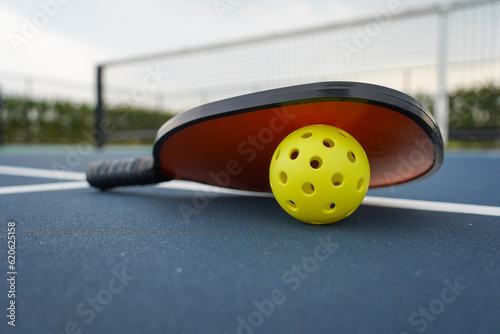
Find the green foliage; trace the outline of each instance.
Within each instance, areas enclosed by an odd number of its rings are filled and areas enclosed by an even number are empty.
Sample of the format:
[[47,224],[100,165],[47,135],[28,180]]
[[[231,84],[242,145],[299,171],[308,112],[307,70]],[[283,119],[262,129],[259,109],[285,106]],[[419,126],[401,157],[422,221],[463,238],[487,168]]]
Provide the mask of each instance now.
[[[36,101],[26,98],[8,97],[3,100],[3,115],[4,143],[77,143],[83,141],[88,141],[94,127],[94,108],[85,104],[77,104],[65,101]],[[450,130],[471,129],[496,129],[500,130],[500,86],[489,84],[484,86],[457,90],[450,95]],[[111,132],[137,130],[156,130],[167,120],[172,117],[172,114],[145,109],[126,107],[108,109],[105,116],[109,125],[108,128]],[[415,97],[433,113],[433,96],[418,93]],[[146,140],[139,138],[128,138],[120,142],[137,143],[151,142],[152,138]]]
[[[467,89],[460,89],[450,94],[449,107],[450,107],[449,124],[451,130],[468,129],[500,129],[500,87],[490,83],[486,85]],[[414,97],[425,106],[432,113],[434,113],[434,100],[432,96],[424,94],[418,94]]]
[[[36,101],[24,98],[14,97],[8,97],[3,100],[3,115],[4,143],[32,143],[36,144],[55,143],[78,143],[84,141],[88,141],[94,127],[94,110],[91,106],[84,104],[77,104],[65,101]],[[108,120],[110,131],[129,130],[157,129],[173,115],[167,113],[158,112],[145,109],[118,108],[108,110],[105,116]],[[128,141],[140,142],[142,141],[132,138]]]
[[495,128],[500,129],[500,87],[489,84],[484,86],[473,89],[461,89],[451,96],[450,101],[450,129],[468,128],[472,129],[485,128]]

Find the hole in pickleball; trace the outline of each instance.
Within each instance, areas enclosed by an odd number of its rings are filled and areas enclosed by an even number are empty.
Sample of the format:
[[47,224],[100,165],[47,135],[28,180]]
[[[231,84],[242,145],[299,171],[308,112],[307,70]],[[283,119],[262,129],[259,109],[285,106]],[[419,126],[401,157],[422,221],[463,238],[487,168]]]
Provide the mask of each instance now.
[[337,173],[338,174],[333,175],[332,180],[332,184],[337,187],[341,185],[343,181],[343,177],[342,175]]
[[350,150],[347,154],[347,156],[350,162],[355,163],[356,159],[356,158],[355,154],[351,151]]
[[302,138],[308,138],[312,136],[312,133],[310,132],[306,132],[308,133],[304,133],[302,136]]
[[297,158],[299,155],[299,150],[297,149],[293,149],[290,153],[290,159],[293,160],[297,159]]
[[302,188],[303,192],[308,195],[309,195],[313,194],[315,190],[313,184],[309,183],[305,183]]
[[362,178],[358,180],[357,186],[357,190],[359,191],[363,190],[364,186],[365,186],[365,182],[364,178]]
[[279,156],[280,156],[281,150],[277,150],[275,157],[275,160],[278,160]]
[[288,201],[286,202],[289,208],[293,210],[296,210],[297,209],[297,205],[295,204],[296,203],[290,200],[286,200]]
[[347,134],[342,131],[338,131],[338,133],[342,136],[347,138],[348,137]]
[[328,148],[333,148],[335,145],[333,141],[334,140],[329,139],[325,139],[323,142],[323,145]]
[[282,184],[286,184],[288,179],[286,172],[284,172],[284,171],[280,173],[279,177],[280,181]]
[[335,203],[331,202],[333,203],[326,203],[324,206],[324,210],[328,212],[332,211],[335,207]]
[[321,158],[317,157],[313,157],[310,162],[310,166],[314,169],[318,169],[322,166],[322,162]]

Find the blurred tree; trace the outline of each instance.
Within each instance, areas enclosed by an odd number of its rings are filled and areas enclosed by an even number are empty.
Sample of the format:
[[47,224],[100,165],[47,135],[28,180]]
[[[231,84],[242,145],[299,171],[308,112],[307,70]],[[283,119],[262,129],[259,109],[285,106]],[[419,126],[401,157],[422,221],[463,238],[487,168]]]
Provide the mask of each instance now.
[[[8,143],[76,143],[89,140],[87,134],[92,132],[94,124],[93,120],[94,114],[93,108],[85,104],[77,104],[66,101],[37,101],[16,97],[6,97],[4,101],[4,140]],[[167,120],[172,117],[172,114],[144,109],[121,108],[107,110],[107,117],[114,131],[125,130],[148,130],[157,129]]]

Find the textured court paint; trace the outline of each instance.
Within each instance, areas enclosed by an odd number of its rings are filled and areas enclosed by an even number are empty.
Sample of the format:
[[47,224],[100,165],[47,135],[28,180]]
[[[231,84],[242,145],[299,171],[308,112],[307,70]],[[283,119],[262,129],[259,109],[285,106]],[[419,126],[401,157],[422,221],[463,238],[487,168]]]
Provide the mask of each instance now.
[[[500,268],[500,221],[499,217],[393,209],[363,205],[351,216],[336,224],[316,227],[296,221],[280,209],[274,199],[245,196],[219,195],[196,189],[182,190],[188,183],[164,183],[158,187],[137,187],[106,192],[87,189],[32,193],[0,197],[0,209],[3,222],[15,220],[18,225],[19,273],[18,324],[15,331],[4,321],[0,322],[0,333],[66,333],[65,326],[75,321],[83,333],[238,333],[238,317],[246,321],[259,312],[254,303],[261,305],[275,289],[281,290],[286,298],[258,328],[252,328],[255,334],[296,333],[416,333],[422,326],[412,326],[408,318],[420,309],[429,310],[440,300],[445,280],[468,286],[434,321],[427,321],[428,327],[424,333],[496,333],[500,325],[500,312],[498,308]],[[430,178],[410,184],[373,190],[371,195],[496,206],[500,179],[492,177],[497,173],[500,154],[494,152],[457,154],[448,152],[442,169]],[[86,323],[88,316],[77,315],[77,308],[82,302],[88,312],[87,298],[104,301],[110,282],[122,268],[134,279],[106,305],[96,315],[91,323]],[[50,169],[53,160],[64,162],[65,156],[1,156],[1,164]],[[203,198],[206,192],[209,203],[187,222],[177,208]],[[136,156],[132,151],[119,154],[91,154],[74,170],[83,172],[90,161]],[[319,255],[327,257],[323,262],[311,262],[320,240],[339,245],[332,254],[322,251]],[[8,291],[7,280],[0,281],[0,291]],[[0,246],[7,251],[7,241],[4,233]],[[415,321],[427,320],[419,314]],[[25,178],[37,184],[39,179]],[[117,289],[120,281],[113,281]]]
[[[390,210],[371,206],[362,206],[348,220],[327,226],[316,227],[297,222],[279,209],[273,199],[236,196],[220,196],[212,199],[203,212],[186,222],[177,210],[180,204],[192,202],[193,193],[185,191],[167,191],[154,187],[102,193],[85,189],[65,192],[40,193],[1,197],[2,216],[19,222],[19,283],[19,333],[64,333],[66,324],[73,321],[86,333],[237,333],[238,317],[246,320],[258,310],[254,302],[261,304],[278,288],[287,299],[253,332],[262,334],[289,333],[418,333],[408,322],[408,317],[440,296],[444,279],[453,282],[456,276],[459,283],[468,287],[453,304],[446,305],[446,311],[430,325],[425,333],[493,333],[500,325],[497,309],[500,294],[498,266],[500,226],[498,217],[434,213],[421,211]],[[77,307],[83,302],[87,311],[87,298],[104,301],[115,271],[123,271],[134,279],[102,309],[88,325],[85,321],[89,317],[77,314]],[[339,246],[331,254],[321,248],[319,255],[327,257],[323,262],[310,262],[321,242]],[[0,326],[0,333],[9,333],[4,322]],[[0,284],[3,291],[8,291],[6,281]]]

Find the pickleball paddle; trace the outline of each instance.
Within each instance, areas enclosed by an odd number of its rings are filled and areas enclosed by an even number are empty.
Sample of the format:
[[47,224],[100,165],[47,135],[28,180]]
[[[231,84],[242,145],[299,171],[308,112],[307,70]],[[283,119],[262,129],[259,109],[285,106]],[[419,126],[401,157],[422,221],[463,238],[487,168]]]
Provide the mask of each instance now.
[[189,180],[222,187],[263,192],[271,191],[269,183],[269,165],[274,151],[283,138],[295,130],[308,125],[319,124],[331,125],[346,131],[356,138],[367,154],[371,170],[370,187],[386,186],[417,180],[432,174],[440,168],[443,160],[443,141],[437,124],[429,111],[413,98],[396,90],[371,84],[352,82],[319,82],[276,89],[253,93],[206,104],[177,115],[165,123],[157,133],[152,156],[92,163],[87,169],[87,180],[94,187],[105,189],[121,186],[152,184],[177,179]]

